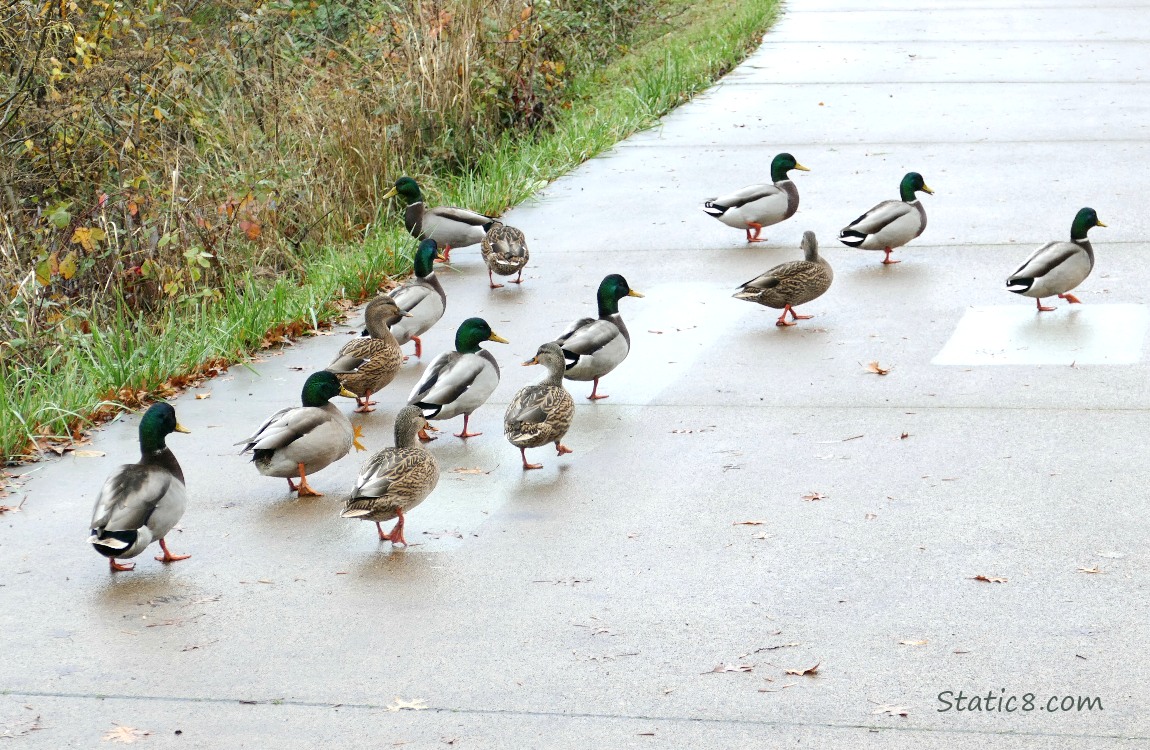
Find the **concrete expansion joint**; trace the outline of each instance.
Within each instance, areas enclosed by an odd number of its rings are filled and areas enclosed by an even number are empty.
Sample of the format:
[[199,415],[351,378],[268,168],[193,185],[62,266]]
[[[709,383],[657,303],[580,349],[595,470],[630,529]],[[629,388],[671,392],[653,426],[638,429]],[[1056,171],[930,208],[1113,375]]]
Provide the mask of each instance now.
[[[431,715],[443,714],[584,720],[679,723],[738,726],[847,730],[864,730],[868,732],[881,732],[925,734],[940,736],[981,736],[1066,739],[1104,739],[1138,741],[1150,741],[1150,736],[1103,732],[1091,733],[1027,731],[1004,731],[963,728],[879,725],[862,723],[789,721],[727,717],[649,715],[596,712],[571,712],[539,710],[429,706],[420,709]],[[108,701],[117,700],[201,704],[247,705],[265,707],[338,709],[381,711],[396,710],[384,704],[331,701],[309,701],[286,699],[268,699],[81,693],[37,691],[0,690],[0,696]],[[415,717],[421,711],[409,711]]]

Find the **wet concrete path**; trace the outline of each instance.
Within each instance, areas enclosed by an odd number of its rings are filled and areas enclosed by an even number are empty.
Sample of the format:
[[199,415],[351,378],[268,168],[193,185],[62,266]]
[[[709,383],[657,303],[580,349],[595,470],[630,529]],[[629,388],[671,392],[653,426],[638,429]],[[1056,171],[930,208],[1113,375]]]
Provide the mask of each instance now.
[[[370,525],[337,518],[364,453],[314,475],[324,499],[297,501],[235,454],[232,444],[279,406],[294,402],[307,371],[326,365],[351,327],[231,372],[174,402],[191,435],[169,439],[185,470],[192,502],[171,547],[194,557],[167,568],[142,555],[136,572],[113,576],[83,541],[94,495],[110,468],[136,456],[135,417],[98,432],[92,447],[107,458],[66,458],[34,467],[22,511],[0,516],[1,733],[16,747],[94,747],[115,723],[148,731],[145,747],[595,747],[1105,748],[1150,745],[1147,510],[1140,454],[1150,403],[1146,359],[1146,160],[1150,153],[1150,5],[1118,1],[1095,7],[1057,0],[974,0],[960,4],[796,0],[756,54],[705,95],[558,182],[506,217],[528,234],[533,258],[524,285],[491,292],[476,249],[453,252],[447,318],[424,339],[430,354],[446,348],[462,318],[482,314],[511,345],[488,345],[504,366],[502,386],[471,424],[487,434],[463,444],[447,434],[432,446],[444,473],[436,493],[408,517],[408,550],[378,544]],[[500,432],[504,404],[539,372],[515,366],[575,318],[592,312],[597,281],[614,271],[648,296],[621,304],[634,341],[630,358],[602,383],[611,399],[590,405],[588,384],[570,384],[580,403],[565,458],[538,451],[546,469],[526,474]],[[1078,292],[1085,305],[1030,317],[1031,301],[1005,293],[1002,281],[1037,244],[1065,237],[1075,211],[1090,204],[1110,227],[1092,231],[1099,264]],[[803,199],[799,214],[752,247],[699,209],[703,198],[767,177],[771,157],[788,150],[813,171],[794,176]],[[837,274],[829,294],[803,309],[816,318],[780,331],[771,312],[729,298],[737,284],[797,254],[802,230],[815,230]],[[913,168],[937,193],[923,198],[931,223],[894,268],[836,243],[837,230],[877,201],[895,197],[900,176]],[[371,451],[390,444],[391,419],[423,367],[413,358],[362,424]],[[1010,697],[1034,694],[1034,711],[940,711],[944,692]],[[1065,695],[1101,698],[1103,711],[1047,711]],[[785,674],[819,664],[815,677]]]

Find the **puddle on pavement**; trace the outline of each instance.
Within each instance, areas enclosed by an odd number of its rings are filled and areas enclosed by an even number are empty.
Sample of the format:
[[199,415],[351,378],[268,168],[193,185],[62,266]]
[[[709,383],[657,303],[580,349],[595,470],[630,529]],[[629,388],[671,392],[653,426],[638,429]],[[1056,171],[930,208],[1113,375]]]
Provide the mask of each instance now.
[[1141,361],[1145,336],[1150,323],[1150,307],[1133,304],[1101,305],[1070,305],[1052,298],[1047,304],[1056,304],[1058,309],[1052,312],[1037,313],[1033,303],[1004,306],[976,306],[967,310],[948,342],[931,362],[936,365],[1008,365],[1133,364]]

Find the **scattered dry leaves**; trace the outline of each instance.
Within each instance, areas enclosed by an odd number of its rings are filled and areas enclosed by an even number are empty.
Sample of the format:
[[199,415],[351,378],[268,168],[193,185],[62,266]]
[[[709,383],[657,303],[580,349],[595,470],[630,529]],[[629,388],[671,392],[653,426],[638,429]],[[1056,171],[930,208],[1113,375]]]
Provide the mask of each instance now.
[[808,668],[790,669],[785,670],[785,674],[797,676],[811,676],[816,675],[822,663],[820,662]]
[[982,582],[995,583],[1004,583],[1008,582],[1008,579],[1004,577],[991,577],[979,574],[972,577],[970,579]]
[[0,739],[10,739],[26,735],[30,733],[41,729],[40,716],[29,719],[6,723],[0,726]]
[[114,729],[108,731],[102,738],[104,742],[118,742],[126,744],[134,743],[146,737],[151,735],[151,731],[142,730],[127,726],[119,725],[115,725]]
[[878,361],[872,361],[865,366],[866,371],[872,373],[882,376],[884,376],[888,374],[892,368],[890,367],[885,368],[881,367]]

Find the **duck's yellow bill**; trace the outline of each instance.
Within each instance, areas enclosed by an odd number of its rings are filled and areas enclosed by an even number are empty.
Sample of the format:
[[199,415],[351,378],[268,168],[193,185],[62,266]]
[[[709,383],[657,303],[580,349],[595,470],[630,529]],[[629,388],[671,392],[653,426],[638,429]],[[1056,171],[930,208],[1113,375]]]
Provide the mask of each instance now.
[[345,388],[342,386],[339,395],[344,397],[351,398],[359,398],[356,394]]
[[503,338],[493,332],[490,336],[488,340],[500,343],[509,344],[510,342]]
[[176,427],[175,425],[174,431],[186,434],[190,434],[192,431],[185,427],[181,424],[177,422]]
[[1108,225],[1104,223],[1100,220],[1097,220],[1096,226],[1103,227],[1107,227]]
[[522,363],[522,366],[530,366],[539,364],[538,357],[534,357],[530,360],[526,361]]
[[388,199],[396,195],[398,192],[396,188],[392,187],[388,192],[383,195],[383,199]]
[[809,168],[800,164],[796,163],[795,167],[793,168],[802,171],[811,171]]
[[930,188],[924,184],[924,185],[922,189],[926,193],[934,195],[934,191]]
[[644,297],[644,295],[634,290],[630,290],[627,296],[642,298]]

